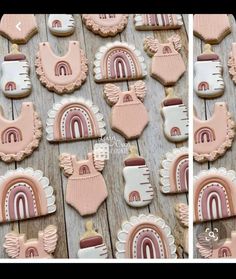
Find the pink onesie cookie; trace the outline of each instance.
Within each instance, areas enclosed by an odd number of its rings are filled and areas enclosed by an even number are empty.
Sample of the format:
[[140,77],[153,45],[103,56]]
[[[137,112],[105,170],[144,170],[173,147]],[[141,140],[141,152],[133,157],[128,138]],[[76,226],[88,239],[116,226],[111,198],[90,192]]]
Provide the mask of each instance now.
[[131,139],[138,138],[142,133],[144,129],[148,123],[148,114],[146,109],[143,103],[146,93],[146,89],[144,81],[137,81],[134,85],[130,86],[130,90],[122,92],[119,87],[112,84],[106,84],[104,88],[104,96],[108,104],[112,106],[111,119],[111,128],[115,131],[119,133],[127,139],[129,140]]

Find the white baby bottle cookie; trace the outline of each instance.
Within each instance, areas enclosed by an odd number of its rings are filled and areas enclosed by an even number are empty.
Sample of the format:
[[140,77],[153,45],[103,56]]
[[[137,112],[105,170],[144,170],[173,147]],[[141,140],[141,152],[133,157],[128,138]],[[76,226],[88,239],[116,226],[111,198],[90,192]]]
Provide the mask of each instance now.
[[11,98],[19,98],[28,96],[30,94],[32,87],[29,75],[30,68],[25,55],[19,52],[18,45],[14,44],[13,43],[10,54],[6,55],[2,63],[1,68],[2,75],[0,83],[2,91],[6,97]]
[[72,15],[70,14],[50,14],[48,20],[48,26],[51,33],[56,36],[68,36],[74,33],[75,29],[75,21]]

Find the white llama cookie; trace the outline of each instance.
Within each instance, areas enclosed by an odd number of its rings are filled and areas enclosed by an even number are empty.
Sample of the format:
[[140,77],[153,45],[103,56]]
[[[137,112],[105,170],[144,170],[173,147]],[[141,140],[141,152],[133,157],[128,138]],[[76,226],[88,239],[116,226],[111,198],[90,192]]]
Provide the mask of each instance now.
[[72,15],[70,14],[50,14],[48,20],[48,26],[51,33],[56,36],[68,36],[74,33],[75,29],[75,21]]

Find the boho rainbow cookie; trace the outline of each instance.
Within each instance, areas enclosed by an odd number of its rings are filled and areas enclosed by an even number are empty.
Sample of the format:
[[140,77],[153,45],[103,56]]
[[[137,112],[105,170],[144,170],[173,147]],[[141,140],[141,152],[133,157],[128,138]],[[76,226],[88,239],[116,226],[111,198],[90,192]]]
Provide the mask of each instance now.
[[52,225],[48,225],[43,231],[38,231],[38,239],[26,239],[26,234],[20,234],[17,232],[13,231],[5,235],[5,240],[4,247],[7,254],[10,258],[18,259],[41,258],[53,258],[52,255],[56,248],[58,238],[57,231],[57,227]]
[[74,33],[75,29],[75,21],[72,15],[73,14],[50,14],[48,20],[48,27],[51,33],[56,36],[68,36]]
[[0,222],[7,222],[21,220],[38,217],[52,213],[56,211],[55,198],[53,194],[53,188],[50,186],[48,177],[43,176],[43,172],[39,170],[34,170],[31,168],[22,169],[24,168],[18,168],[15,170],[10,170],[4,175],[0,177]]
[[184,228],[183,237],[183,245],[184,251],[185,253],[189,253],[188,241],[189,239],[189,228],[188,230],[189,224],[189,208],[187,204],[182,203],[178,203],[175,208],[175,214],[180,223],[183,227]]
[[128,22],[128,15],[126,14],[83,14],[82,17],[83,21],[87,28],[93,32],[93,33],[98,34],[103,37],[114,36],[119,33],[123,31],[126,26]]
[[207,120],[201,120],[197,117],[196,112],[193,118],[193,137],[194,135],[193,144],[193,151],[194,159],[199,162],[209,161],[213,161],[224,154],[231,146],[235,135],[235,124],[232,118],[227,106],[225,102],[216,102],[214,106],[214,111],[212,116]]
[[77,89],[81,87],[82,83],[86,80],[88,69],[87,63],[87,59],[84,52],[80,47],[79,41],[69,41],[69,48],[67,52],[64,56],[58,56],[54,54],[49,43],[47,42],[43,42],[39,44],[39,51],[37,54],[35,64],[37,74],[42,84],[50,91],[52,91],[58,94],[71,93]]
[[[111,128],[115,131],[119,133],[127,139],[129,140],[131,139],[138,138],[142,133],[148,123],[148,114],[146,109],[143,103],[146,92],[146,87],[144,81],[137,81],[134,85],[130,86],[130,90],[122,92],[120,88],[113,84],[106,84],[104,88],[104,97],[108,104],[112,106],[111,119]],[[137,115],[139,116],[137,119]]]
[[23,102],[20,115],[14,120],[9,120],[4,117],[3,111],[0,105],[0,159],[6,162],[20,161],[31,154],[39,145],[40,140],[42,136],[42,123],[36,111],[32,102]]

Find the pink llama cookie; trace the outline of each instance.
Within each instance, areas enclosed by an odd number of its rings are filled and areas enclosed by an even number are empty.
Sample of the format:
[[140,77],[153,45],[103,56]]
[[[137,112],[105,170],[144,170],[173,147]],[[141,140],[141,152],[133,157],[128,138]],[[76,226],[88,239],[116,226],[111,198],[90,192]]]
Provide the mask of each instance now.
[[115,131],[119,133],[127,139],[130,140],[139,137],[142,133],[148,123],[148,114],[146,109],[143,103],[146,93],[146,89],[144,81],[137,81],[134,85],[130,86],[130,90],[122,92],[119,87],[112,84],[106,84],[104,88],[104,96],[108,104],[112,106],[111,119],[111,128]]
[[187,205],[183,203],[178,203],[175,208],[175,214],[180,223],[183,227],[184,228],[183,237],[183,244],[184,252],[188,254],[189,252],[189,243],[188,245],[189,239],[189,228],[188,230],[189,224],[189,209],[188,205]]
[[165,86],[170,86],[175,84],[179,80],[186,70],[186,68],[182,57],[180,53],[181,47],[180,37],[178,35],[174,35],[169,38],[167,43],[161,43],[156,39],[149,37],[145,38],[144,43],[144,50],[152,57],[151,68],[151,76],[156,79]]
[[48,20],[48,26],[50,31],[53,35],[61,37],[68,36],[74,33],[75,29],[75,21],[72,14],[50,14]]
[[88,69],[87,63],[87,59],[84,52],[80,47],[79,41],[69,41],[69,48],[67,52],[64,56],[58,56],[53,52],[49,43],[47,42],[43,42],[39,44],[39,51],[36,58],[35,64],[36,68],[36,72],[42,84],[50,91],[52,91],[58,94],[71,93],[77,89],[81,87],[82,83],[86,80]]
[[232,145],[233,140],[235,135],[235,124],[231,117],[231,115],[228,110],[227,106],[225,102],[217,102],[214,106],[214,111],[212,116],[207,120],[201,120],[197,117],[196,112],[193,118],[193,151],[194,159],[199,162],[209,161],[213,161],[224,154]]
[[27,259],[31,258],[40,259],[48,259],[53,258],[51,254],[55,251],[58,239],[57,231],[57,227],[52,225],[48,225],[43,231],[38,231],[38,239],[30,239],[26,240],[25,234],[20,234],[17,232],[13,231],[5,235],[5,240],[4,247],[6,252],[10,258],[19,259]]

